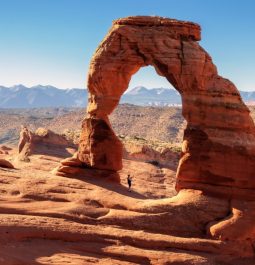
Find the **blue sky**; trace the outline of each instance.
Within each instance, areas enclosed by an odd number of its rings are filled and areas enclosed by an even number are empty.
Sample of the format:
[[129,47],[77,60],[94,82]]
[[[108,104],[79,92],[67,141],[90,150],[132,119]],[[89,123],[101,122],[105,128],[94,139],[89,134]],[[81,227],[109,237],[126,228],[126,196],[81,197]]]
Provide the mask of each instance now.
[[[255,90],[255,0],[249,0],[120,0],[0,0],[0,85],[9,86],[20,83],[30,86],[38,84],[50,84],[61,88],[74,87],[85,87],[86,76],[90,59],[96,48],[111,26],[112,20],[122,17],[133,15],[156,15],[196,22],[202,26],[202,38],[201,45],[209,52],[221,75],[233,81],[239,90]],[[149,87],[165,87],[169,85],[164,78],[157,76],[153,68],[143,68],[131,80],[130,87],[141,85]]]

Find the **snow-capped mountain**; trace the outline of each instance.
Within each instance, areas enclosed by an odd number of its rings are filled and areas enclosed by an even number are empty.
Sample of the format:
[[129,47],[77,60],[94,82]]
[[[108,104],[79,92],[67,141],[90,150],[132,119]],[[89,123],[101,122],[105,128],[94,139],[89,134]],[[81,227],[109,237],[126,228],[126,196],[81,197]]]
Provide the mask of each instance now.
[[[23,85],[14,85],[16,86],[8,87],[0,86],[0,108],[31,108],[54,107],[85,107],[87,104],[87,100],[88,94],[87,89],[72,88],[68,89],[59,89],[55,87],[38,85],[29,88]],[[165,88],[157,88],[149,89],[142,86],[138,86],[126,92],[121,98],[120,102],[144,106],[181,106],[181,98],[179,93],[175,89]],[[240,91],[243,100],[248,104],[255,104],[255,91],[252,92]]]
[[181,98],[179,93],[177,90],[168,88],[159,88],[147,89],[146,87],[140,86],[132,89],[124,94],[121,99],[121,103],[128,103],[138,105],[149,106],[147,105],[154,106],[164,106],[177,105],[181,105]]
[[59,89],[55,87],[51,86],[44,86],[40,85],[31,87],[29,88],[22,85],[16,85],[12,87],[6,87],[0,86],[0,108],[30,108],[53,107],[82,107],[86,106],[87,100],[87,90],[85,89],[71,88],[73,89]]

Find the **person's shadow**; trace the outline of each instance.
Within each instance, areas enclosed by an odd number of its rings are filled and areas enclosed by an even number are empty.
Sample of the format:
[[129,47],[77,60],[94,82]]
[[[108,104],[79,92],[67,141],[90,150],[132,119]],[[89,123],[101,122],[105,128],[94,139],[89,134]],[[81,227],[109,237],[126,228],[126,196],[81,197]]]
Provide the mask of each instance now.
[[133,190],[130,192],[128,189],[128,184],[127,186],[123,186],[120,182],[120,177],[119,173],[112,171],[102,170],[87,168],[79,168],[80,173],[70,174],[66,173],[65,177],[73,178],[76,179],[95,185],[120,194],[125,196],[134,198],[139,199],[148,199],[146,196]]

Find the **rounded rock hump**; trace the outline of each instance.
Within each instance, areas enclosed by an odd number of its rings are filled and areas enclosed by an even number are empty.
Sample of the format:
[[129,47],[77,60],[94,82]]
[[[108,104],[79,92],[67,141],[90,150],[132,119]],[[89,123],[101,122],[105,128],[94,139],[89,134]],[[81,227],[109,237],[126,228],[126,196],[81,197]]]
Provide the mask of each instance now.
[[7,168],[14,169],[14,167],[12,163],[5,159],[0,158],[0,167],[5,168]]

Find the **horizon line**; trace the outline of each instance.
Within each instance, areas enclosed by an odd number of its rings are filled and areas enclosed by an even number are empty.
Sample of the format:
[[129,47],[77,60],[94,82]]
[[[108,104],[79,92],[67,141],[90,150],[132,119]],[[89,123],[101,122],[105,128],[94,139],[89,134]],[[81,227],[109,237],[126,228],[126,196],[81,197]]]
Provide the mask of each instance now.
[[[4,85],[0,85],[0,87],[8,88],[12,88],[20,86],[22,86],[26,88],[32,89],[39,86],[44,87],[51,87],[62,90],[75,89],[88,90],[88,88],[84,87],[85,88],[78,87],[74,87],[62,88],[52,85],[49,84],[45,85],[40,84],[29,86],[24,85],[20,83],[21,84],[16,84],[9,86]],[[132,90],[136,88],[142,87],[149,90],[154,89],[167,89],[179,91],[176,88],[172,87],[155,87],[149,88],[145,86],[141,85],[139,85],[132,88],[127,87],[129,88],[123,93],[125,93],[130,89]],[[243,92],[255,92],[255,88],[254,90],[241,90],[237,88],[238,91]]]

